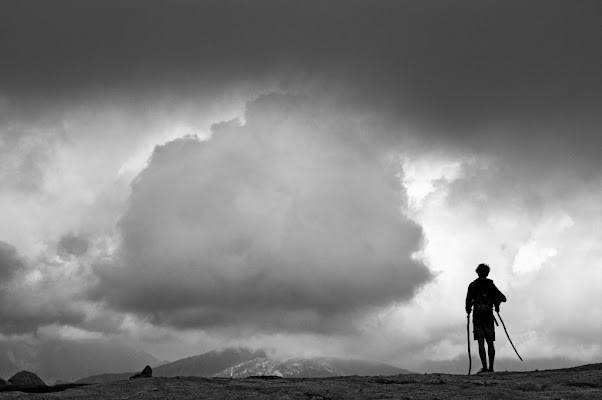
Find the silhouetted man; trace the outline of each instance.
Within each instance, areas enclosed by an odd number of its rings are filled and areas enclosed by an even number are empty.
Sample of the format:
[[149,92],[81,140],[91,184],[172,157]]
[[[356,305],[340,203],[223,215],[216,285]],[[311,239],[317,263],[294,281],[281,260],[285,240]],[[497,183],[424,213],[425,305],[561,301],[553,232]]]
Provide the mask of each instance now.
[[[482,369],[476,373],[490,372],[494,372],[495,347],[494,349],[495,334],[493,308],[499,312],[499,306],[501,302],[505,302],[506,298],[495,285],[492,280],[487,278],[491,268],[485,264],[479,264],[476,270],[479,277],[469,285],[466,299],[465,308],[468,315],[473,307],[473,328],[474,340],[478,340],[479,354],[482,364]],[[489,368],[487,366],[487,361],[484,342],[488,342]]]

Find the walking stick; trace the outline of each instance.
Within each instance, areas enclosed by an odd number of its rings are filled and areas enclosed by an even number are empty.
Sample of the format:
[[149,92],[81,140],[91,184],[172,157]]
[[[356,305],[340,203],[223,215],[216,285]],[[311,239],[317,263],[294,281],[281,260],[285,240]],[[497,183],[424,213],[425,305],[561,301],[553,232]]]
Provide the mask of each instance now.
[[498,311],[496,311],[496,312],[502,323],[502,325],[509,340],[514,350],[521,361],[523,361],[523,360],[517,351],[512,341],[511,340],[506,328],[506,327],[502,318]]
[[471,366],[472,362],[471,355],[470,338],[469,329],[470,321],[469,316],[470,318],[470,313],[468,313],[467,316],[467,336],[468,348],[469,364],[469,368],[468,375],[472,374],[471,373]]

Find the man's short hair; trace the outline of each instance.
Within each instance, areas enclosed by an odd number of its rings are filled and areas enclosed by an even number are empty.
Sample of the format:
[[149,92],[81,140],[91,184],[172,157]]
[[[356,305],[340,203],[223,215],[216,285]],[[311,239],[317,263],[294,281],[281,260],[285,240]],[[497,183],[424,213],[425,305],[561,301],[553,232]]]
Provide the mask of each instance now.
[[477,273],[479,277],[487,277],[490,271],[490,267],[486,264],[479,264],[477,268],[476,269],[476,273]]

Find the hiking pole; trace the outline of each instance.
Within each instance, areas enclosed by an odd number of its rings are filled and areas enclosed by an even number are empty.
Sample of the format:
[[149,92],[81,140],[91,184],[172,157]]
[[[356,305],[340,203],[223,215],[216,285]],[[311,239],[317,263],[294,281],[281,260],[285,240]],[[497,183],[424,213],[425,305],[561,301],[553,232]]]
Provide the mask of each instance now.
[[470,337],[469,330],[470,318],[469,320],[470,314],[469,312],[467,315],[467,336],[468,348],[469,364],[469,368],[468,375],[472,374],[471,373],[471,365],[472,363],[471,356]]
[[509,340],[514,350],[521,361],[523,361],[523,360],[519,354],[510,338],[503,320],[500,314],[499,315],[499,311],[496,311],[496,312],[502,323],[502,325]]

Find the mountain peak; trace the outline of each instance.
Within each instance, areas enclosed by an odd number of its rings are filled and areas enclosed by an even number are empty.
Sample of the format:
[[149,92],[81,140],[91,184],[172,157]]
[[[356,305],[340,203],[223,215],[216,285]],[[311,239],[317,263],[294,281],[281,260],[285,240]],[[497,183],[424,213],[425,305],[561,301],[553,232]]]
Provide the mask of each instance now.
[[154,376],[163,376],[167,377],[178,376],[203,376],[208,377],[220,372],[233,365],[237,365],[244,362],[258,358],[267,357],[265,350],[254,350],[242,347],[228,347],[223,349],[213,350],[203,354],[189,357],[156,367],[154,370]]

